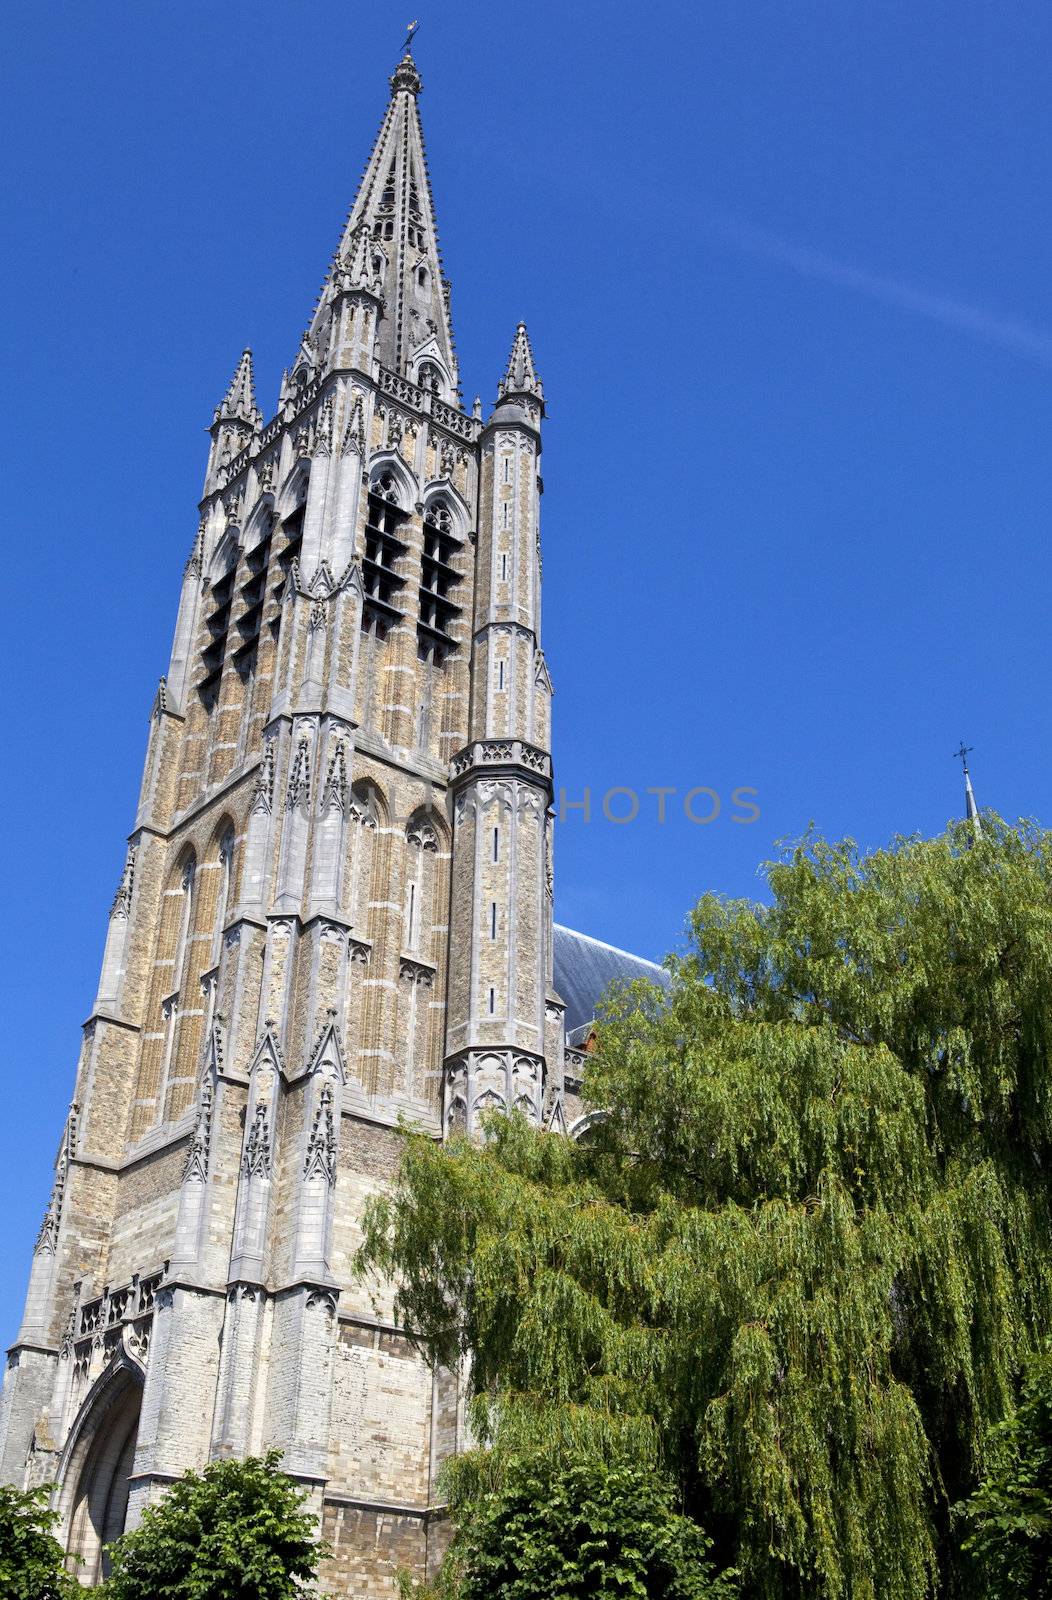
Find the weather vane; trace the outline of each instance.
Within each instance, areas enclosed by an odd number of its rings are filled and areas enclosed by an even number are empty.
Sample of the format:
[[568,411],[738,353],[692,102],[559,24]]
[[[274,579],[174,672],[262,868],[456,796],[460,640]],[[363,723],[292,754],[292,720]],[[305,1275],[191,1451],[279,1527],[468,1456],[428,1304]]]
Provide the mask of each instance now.
[[964,773],[968,775],[967,755],[972,752],[974,747],[967,747],[962,740],[958,749],[953,754],[954,758],[961,759]]
[[403,47],[403,51],[407,52],[411,50],[413,39],[416,32],[419,26],[418,20],[413,20],[408,25],[406,38]]

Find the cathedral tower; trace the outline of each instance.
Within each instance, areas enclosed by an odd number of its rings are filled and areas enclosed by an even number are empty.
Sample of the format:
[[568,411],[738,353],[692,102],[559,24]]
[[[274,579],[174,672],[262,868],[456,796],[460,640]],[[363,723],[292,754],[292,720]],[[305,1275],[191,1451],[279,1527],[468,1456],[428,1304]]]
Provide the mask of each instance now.
[[431,1373],[351,1271],[363,1202],[396,1169],[400,1118],[441,1138],[451,1127],[475,1132],[482,1109],[519,1106],[532,1120],[564,1125],[564,1009],[553,988],[550,683],[541,647],[539,527],[542,388],[521,323],[489,419],[464,409],[418,108],[420,78],[408,53],[392,76],[390,102],[316,310],[282,381],[276,415],[263,422],[247,349],[214,416],[200,517],[183,579],[170,666],[153,703],[139,804],[110,918],[102,968],[0,1408],[0,1479],[56,1483],[62,1530],[87,1582],[105,1574],[104,1546],[181,1472],[217,1457],[281,1448],[286,1469],[309,1487],[334,1553],[324,1586],[338,1594],[393,1592],[397,1566],[423,1570],[435,1551],[430,1515],[436,1466],[458,1442],[455,1379]]

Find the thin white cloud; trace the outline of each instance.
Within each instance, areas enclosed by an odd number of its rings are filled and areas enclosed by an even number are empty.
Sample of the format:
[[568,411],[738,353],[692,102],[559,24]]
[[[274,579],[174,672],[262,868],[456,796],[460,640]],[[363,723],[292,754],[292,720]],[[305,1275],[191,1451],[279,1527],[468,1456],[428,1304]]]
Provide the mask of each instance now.
[[741,252],[788,267],[803,277],[823,281],[1016,352],[1052,368],[1052,334],[1038,327],[984,309],[845,262],[761,228],[730,218],[709,218],[707,224],[710,235]]

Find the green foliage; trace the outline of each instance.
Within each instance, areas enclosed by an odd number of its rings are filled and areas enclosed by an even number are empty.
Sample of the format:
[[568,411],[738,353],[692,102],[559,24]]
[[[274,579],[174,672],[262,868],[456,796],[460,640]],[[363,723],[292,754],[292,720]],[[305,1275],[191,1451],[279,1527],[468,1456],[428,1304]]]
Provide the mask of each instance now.
[[559,1467],[549,1456],[535,1455],[510,1461],[498,1485],[465,1503],[450,1560],[460,1600],[729,1600],[735,1592],[732,1578],[716,1574],[709,1559],[710,1542],[695,1522],[673,1511],[671,1493],[663,1481],[636,1465],[583,1459]]
[[0,1594],[7,1600],[71,1600],[84,1592],[78,1582],[65,1571],[63,1547],[50,1531],[58,1520],[58,1513],[47,1509],[51,1486],[45,1485],[26,1492],[0,1484]]
[[992,1600],[1049,1600],[1052,1595],[1052,1345],[1033,1361],[1029,1368],[1020,1405],[1013,1415],[995,1430],[990,1471],[974,1495],[961,1509],[969,1532],[963,1547],[973,1558],[982,1590]]
[[[438,1363],[471,1356],[474,1425],[499,1462],[538,1448],[558,1459],[631,1457],[671,1475],[686,1511],[717,1538],[717,1555],[741,1568],[745,1591],[756,1600],[914,1600],[964,1584],[950,1530],[949,1505],[971,1491],[984,1465],[989,1430],[1010,1408],[1019,1365],[1052,1326],[1049,1171],[1052,1160],[1052,836],[986,819],[981,842],[963,828],[863,856],[853,844],[808,839],[768,869],[770,906],[705,898],[692,913],[688,954],[671,962],[671,996],[638,984],[611,1000],[585,1086],[588,1100],[609,1115],[582,1145],[534,1132],[518,1119],[494,1122],[486,1147],[408,1138],[396,1190],[371,1204],[359,1265],[397,1278],[399,1314]],[[471,1461],[452,1466],[453,1494],[470,1495]]]
[[103,1589],[107,1600],[303,1600],[302,1582],[314,1580],[321,1549],[313,1540],[317,1519],[301,1511],[306,1495],[278,1470],[280,1452],[272,1451],[266,1457],[213,1462],[200,1475],[188,1471],[157,1505],[147,1508],[138,1527],[111,1545],[112,1575]]

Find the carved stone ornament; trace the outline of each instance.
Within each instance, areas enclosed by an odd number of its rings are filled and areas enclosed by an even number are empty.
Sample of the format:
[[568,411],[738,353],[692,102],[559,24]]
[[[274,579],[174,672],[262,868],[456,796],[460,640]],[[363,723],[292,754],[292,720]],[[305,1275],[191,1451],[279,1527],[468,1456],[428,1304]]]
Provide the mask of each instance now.
[[111,917],[129,917],[134,885],[136,850],[134,846],[130,846],[127,853],[125,865],[121,877],[111,908]]
[[346,455],[354,454],[360,458],[365,454],[365,439],[364,420],[361,393],[357,390],[341,446],[341,454]]
[[334,1114],[334,1099],[332,1085],[326,1081],[322,1086],[307,1146],[303,1175],[305,1180],[317,1176],[323,1177],[330,1187],[335,1186],[337,1171],[337,1141]]
[[307,733],[301,733],[298,740],[296,751],[290,772],[286,800],[286,810],[292,811],[299,807],[306,807],[309,800],[310,788],[310,741]]
[[56,1251],[63,1210],[69,1167],[76,1150],[79,1110],[78,1103],[72,1102],[68,1113],[55,1173],[51,1195],[34,1247],[35,1251],[52,1254]]
[[185,570],[187,574],[200,578],[203,570],[206,524],[205,519],[201,518],[199,525]]
[[263,812],[269,814],[272,808],[275,760],[275,742],[273,738],[265,741],[259,770],[253,792],[250,808],[251,813]]
[[328,396],[319,412],[315,443],[315,452],[320,455],[331,455],[333,436],[334,412],[332,397]]
[[197,1117],[183,1172],[183,1182],[205,1182],[207,1177],[212,1124],[213,1100],[213,1087],[210,1079],[206,1079],[201,1090]]
[[77,1308],[75,1304],[71,1309],[64,1329],[60,1345],[60,1359],[69,1359],[73,1352],[77,1320]]
[[257,1105],[246,1143],[242,1161],[242,1172],[247,1177],[270,1178],[272,1169],[271,1141],[267,1103],[261,1100]]
[[435,975],[435,969],[428,964],[403,955],[400,959],[399,975],[401,980],[424,987],[429,988],[433,986]]
[[358,790],[352,790],[348,810],[348,815],[362,826],[375,829],[378,825],[375,803],[371,789],[363,793]]
[[407,826],[406,837],[409,844],[421,849],[437,853],[438,845],[438,838],[436,830],[430,821],[425,816],[412,819]]

